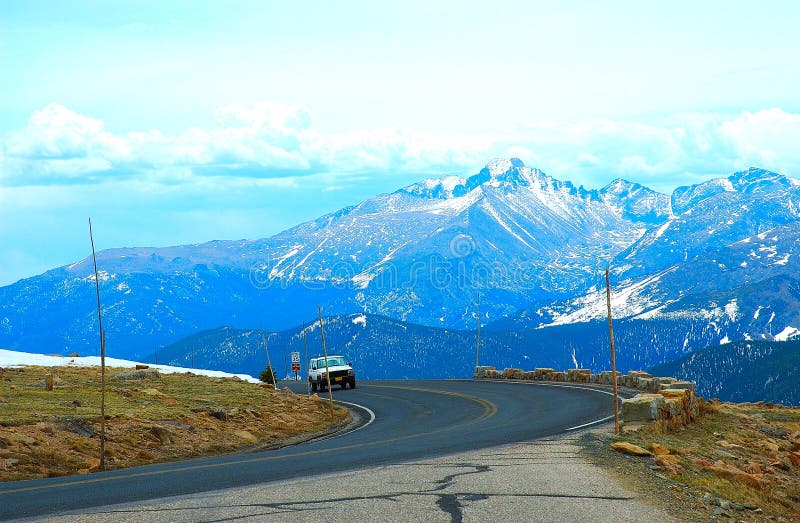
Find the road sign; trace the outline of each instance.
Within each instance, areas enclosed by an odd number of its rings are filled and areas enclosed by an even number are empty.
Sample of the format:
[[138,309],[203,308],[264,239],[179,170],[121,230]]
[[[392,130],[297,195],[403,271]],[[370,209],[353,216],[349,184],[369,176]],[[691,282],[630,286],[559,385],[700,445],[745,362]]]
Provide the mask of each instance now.
[[294,364],[299,364],[300,362],[300,352],[291,352],[291,363]]

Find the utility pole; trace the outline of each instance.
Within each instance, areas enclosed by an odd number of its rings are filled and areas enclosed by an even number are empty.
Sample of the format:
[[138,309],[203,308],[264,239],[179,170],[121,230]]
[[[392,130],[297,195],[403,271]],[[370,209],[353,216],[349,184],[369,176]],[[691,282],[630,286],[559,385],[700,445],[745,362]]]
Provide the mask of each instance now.
[[476,351],[476,370],[479,365],[479,356],[480,342],[481,341],[480,334],[481,322],[480,299],[480,295],[478,292],[477,299],[477,328]]
[[330,376],[324,331],[323,320],[321,310],[321,306],[318,305],[318,309],[322,343],[324,360],[325,360],[326,376],[327,384],[329,395],[329,407],[331,419],[333,419],[333,409],[332,390],[330,380]]
[[273,386],[277,391],[277,385],[275,369],[271,367],[271,363],[268,348],[267,340],[265,336],[263,331],[260,332],[265,349],[267,359],[268,369],[271,369],[272,373],[273,381]]
[[607,305],[609,332],[610,340],[612,373],[613,391],[614,405],[615,433],[619,434],[620,430],[619,412],[618,401],[618,389],[616,368],[615,359],[615,350],[612,317],[610,295],[610,287],[609,268],[607,267],[605,272]]
[[[306,367],[308,369],[309,362],[308,353],[308,346],[307,342],[306,331],[304,322],[303,321],[302,326],[303,342]],[[311,384],[310,380],[306,379],[307,385],[307,394],[310,398],[311,394]],[[307,374],[309,373],[307,369]]]
[[156,365],[158,364],[157,355],[158,346],[156,345],[154,349],[154,364]]
[[105,470],[105,373],[105,334],[102,324],[102,317],[99,286],[99,280],[92,228],[91,219],[89,217],[89,226],[90,238],[94,267],[96,289],[98,318],[100,342],[101,370],[101,397],[100,412],[101,422],[100,445],[100,461],[99,470]]

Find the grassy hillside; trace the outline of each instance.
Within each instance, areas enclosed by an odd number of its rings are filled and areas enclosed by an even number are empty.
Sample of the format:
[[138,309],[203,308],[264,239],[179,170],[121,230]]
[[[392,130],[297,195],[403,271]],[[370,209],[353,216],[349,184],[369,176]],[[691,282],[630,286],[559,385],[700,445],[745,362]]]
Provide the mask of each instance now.
[[[213,378],[188,374],[160,374],[149,369],[144,372],[111,368],[107,370],[108,382],[106,397],[107,436],[105,453],[107,468],[113,469],[230,451],[243,447],[270,447],[309,437],[340,423],[348,417],[347,410],[336,408],[334,418],[330,417],[327,402],[265,388],[233,378]],[[100,400],[100,370],[96,367],[32,367],[0,368],[0,481],[27,479],[92,472],[99,466]],[[53,374],[54,389],[47,392],[44,387],[46,374]]]
[[699,395],[707,397],[715,397],[724,401],[743,402],[765,401],[790,405],[800,405],[800,341],[777,342],[759,341],[741,341],[698,350],[670,363],[659,365],[649,369],[654,375],[675,377],[695,381]]

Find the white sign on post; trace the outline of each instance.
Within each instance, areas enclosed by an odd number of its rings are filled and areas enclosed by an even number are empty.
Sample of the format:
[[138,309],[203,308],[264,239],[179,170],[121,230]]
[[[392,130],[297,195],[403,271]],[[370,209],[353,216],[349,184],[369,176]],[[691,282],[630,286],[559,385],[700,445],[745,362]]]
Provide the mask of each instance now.
[[300,352],[291,352],[291,363],[300,363]]

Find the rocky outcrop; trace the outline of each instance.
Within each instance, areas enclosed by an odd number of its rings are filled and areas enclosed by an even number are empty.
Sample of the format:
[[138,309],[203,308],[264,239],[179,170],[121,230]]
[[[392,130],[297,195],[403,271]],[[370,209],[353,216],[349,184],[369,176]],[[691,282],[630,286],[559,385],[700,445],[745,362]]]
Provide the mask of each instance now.
[[640,456],[650,456],[653,454],[651,452],[641,447],[631,443],[622,441],[618,442],[611,443],[611,448],[615,450],[629,455]]

